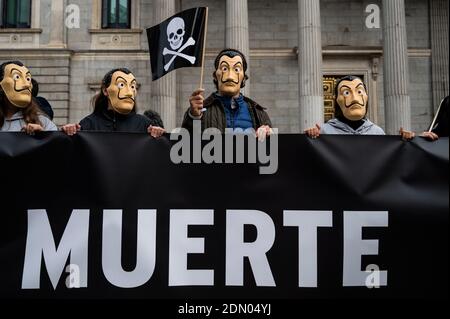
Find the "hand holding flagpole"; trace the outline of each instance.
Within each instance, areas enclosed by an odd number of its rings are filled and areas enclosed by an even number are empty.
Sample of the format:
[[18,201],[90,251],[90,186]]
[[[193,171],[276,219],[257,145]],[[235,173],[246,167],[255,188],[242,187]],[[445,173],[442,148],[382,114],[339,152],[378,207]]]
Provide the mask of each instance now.
[[428,131],[426,132],[432,132],[432,131],[434,127],[440,111],[441,107],[443,103],[444,99],[442,99],[437,110],[437,111],[431,124]]
[[[202,60],[200,77],[200,81],[199,90],[203,90],[204,93],[203,85],[204,69],[204,65],[206,46],[207,33],[208,21],[208,17],[209,9],[210,8],[206,7],[205,24],[204,34],[203,45]],[[205,112],[206,110],[206,108],[202,108],[201,112]]]

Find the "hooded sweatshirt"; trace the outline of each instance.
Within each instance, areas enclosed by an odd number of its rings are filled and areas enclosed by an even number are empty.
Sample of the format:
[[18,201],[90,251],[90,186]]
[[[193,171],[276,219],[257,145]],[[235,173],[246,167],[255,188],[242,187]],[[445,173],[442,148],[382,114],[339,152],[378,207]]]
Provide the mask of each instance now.
[[357,129],[353,129],[352,127],[336,118],[330,120],[321,127],[321,134],[340,134],[363,135],[385,135],[383,129],[376,125],[366,118],[362,119],[362,124]]
[[108,110],[100,109],[91,114],[80,121],[81,130],[90,131],[120,132],[147,133],[147,129],[151,124],[150,119],[133,111],[126,115],[118,113],[112,110]]
[[[22,111],[18,111],[9,119],[5,119],[2,127],[0,127],[0,131],[9,132],[20,132],[22,129],[26,124],[26,123],[23,117]],[[41,115],[39,115],[39,120],[41,123],[44,130],[45,131],[57,131],[57,127],[50,119],[45,116]]]

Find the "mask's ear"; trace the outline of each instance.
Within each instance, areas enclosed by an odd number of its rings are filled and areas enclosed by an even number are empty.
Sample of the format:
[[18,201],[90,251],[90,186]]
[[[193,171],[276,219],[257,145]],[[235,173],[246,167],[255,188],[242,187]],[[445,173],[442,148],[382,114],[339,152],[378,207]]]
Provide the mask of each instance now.
[[108,95],[107,88],[102,87],[102,91],[103,95],[107,97]]
[[241,84],[241,88],[244,88],[245,86],[245,84],[249,77],[248,76],[245,72],[244,74],[244,77]]
[[213,78],[213,82],[215,85],[217,89],[218,87],[218,81],[216,75],[216,70],[212,73]]
[[245,86],[246,79],[245,74],[242,80],[240,88],[244,88]]

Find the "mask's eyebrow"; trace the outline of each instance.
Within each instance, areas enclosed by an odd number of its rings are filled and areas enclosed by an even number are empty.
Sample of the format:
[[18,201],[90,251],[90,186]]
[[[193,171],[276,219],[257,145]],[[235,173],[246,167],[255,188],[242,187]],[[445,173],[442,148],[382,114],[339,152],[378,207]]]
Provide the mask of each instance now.
[[356,88],[360,87],[361,86],[365,89],[364,85],[362,84],[364,83],[361,83],[357,85]]
[[[11,75],[13,72],[14,71],[16,71],[22,74],[24,73],[20,70],[16,68],[12,68],[10,72]],[[26,73],[28,74],[31,72]]]
[[220,64],[221,67],[224,63],[225,65],[225,66],[229,67],[229,65],[226,61],[222,61]]
[[345,87],[346,88],[350,90],[352,89],[350,87],[346,85],[342,85],[339,90],[340,90]]
[[119,75],[116,79],[116,84],[119,80],[120,79],[124,80],[123,81],[127,83],[127,80],[124,78],[120,76]]

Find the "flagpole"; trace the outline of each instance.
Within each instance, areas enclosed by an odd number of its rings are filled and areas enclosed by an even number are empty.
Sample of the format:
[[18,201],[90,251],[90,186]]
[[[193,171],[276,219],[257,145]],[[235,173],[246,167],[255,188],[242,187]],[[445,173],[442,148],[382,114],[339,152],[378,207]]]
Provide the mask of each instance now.
[[203,88],[203,83],[204,69],[204,65],[206,46],[207,33],[208,23],[208,12],[209,8],[207,6],[206,9],[205,25],[204,34],[203,45],[202,60],[201,69],[200,80],[200,84],[199,88]]
[[445,99],[441,100],[441,102],[435,115],[430,127],[429,128],[428,132],[431,132],[434,126],[440,111],[441,106],[444,100]]

